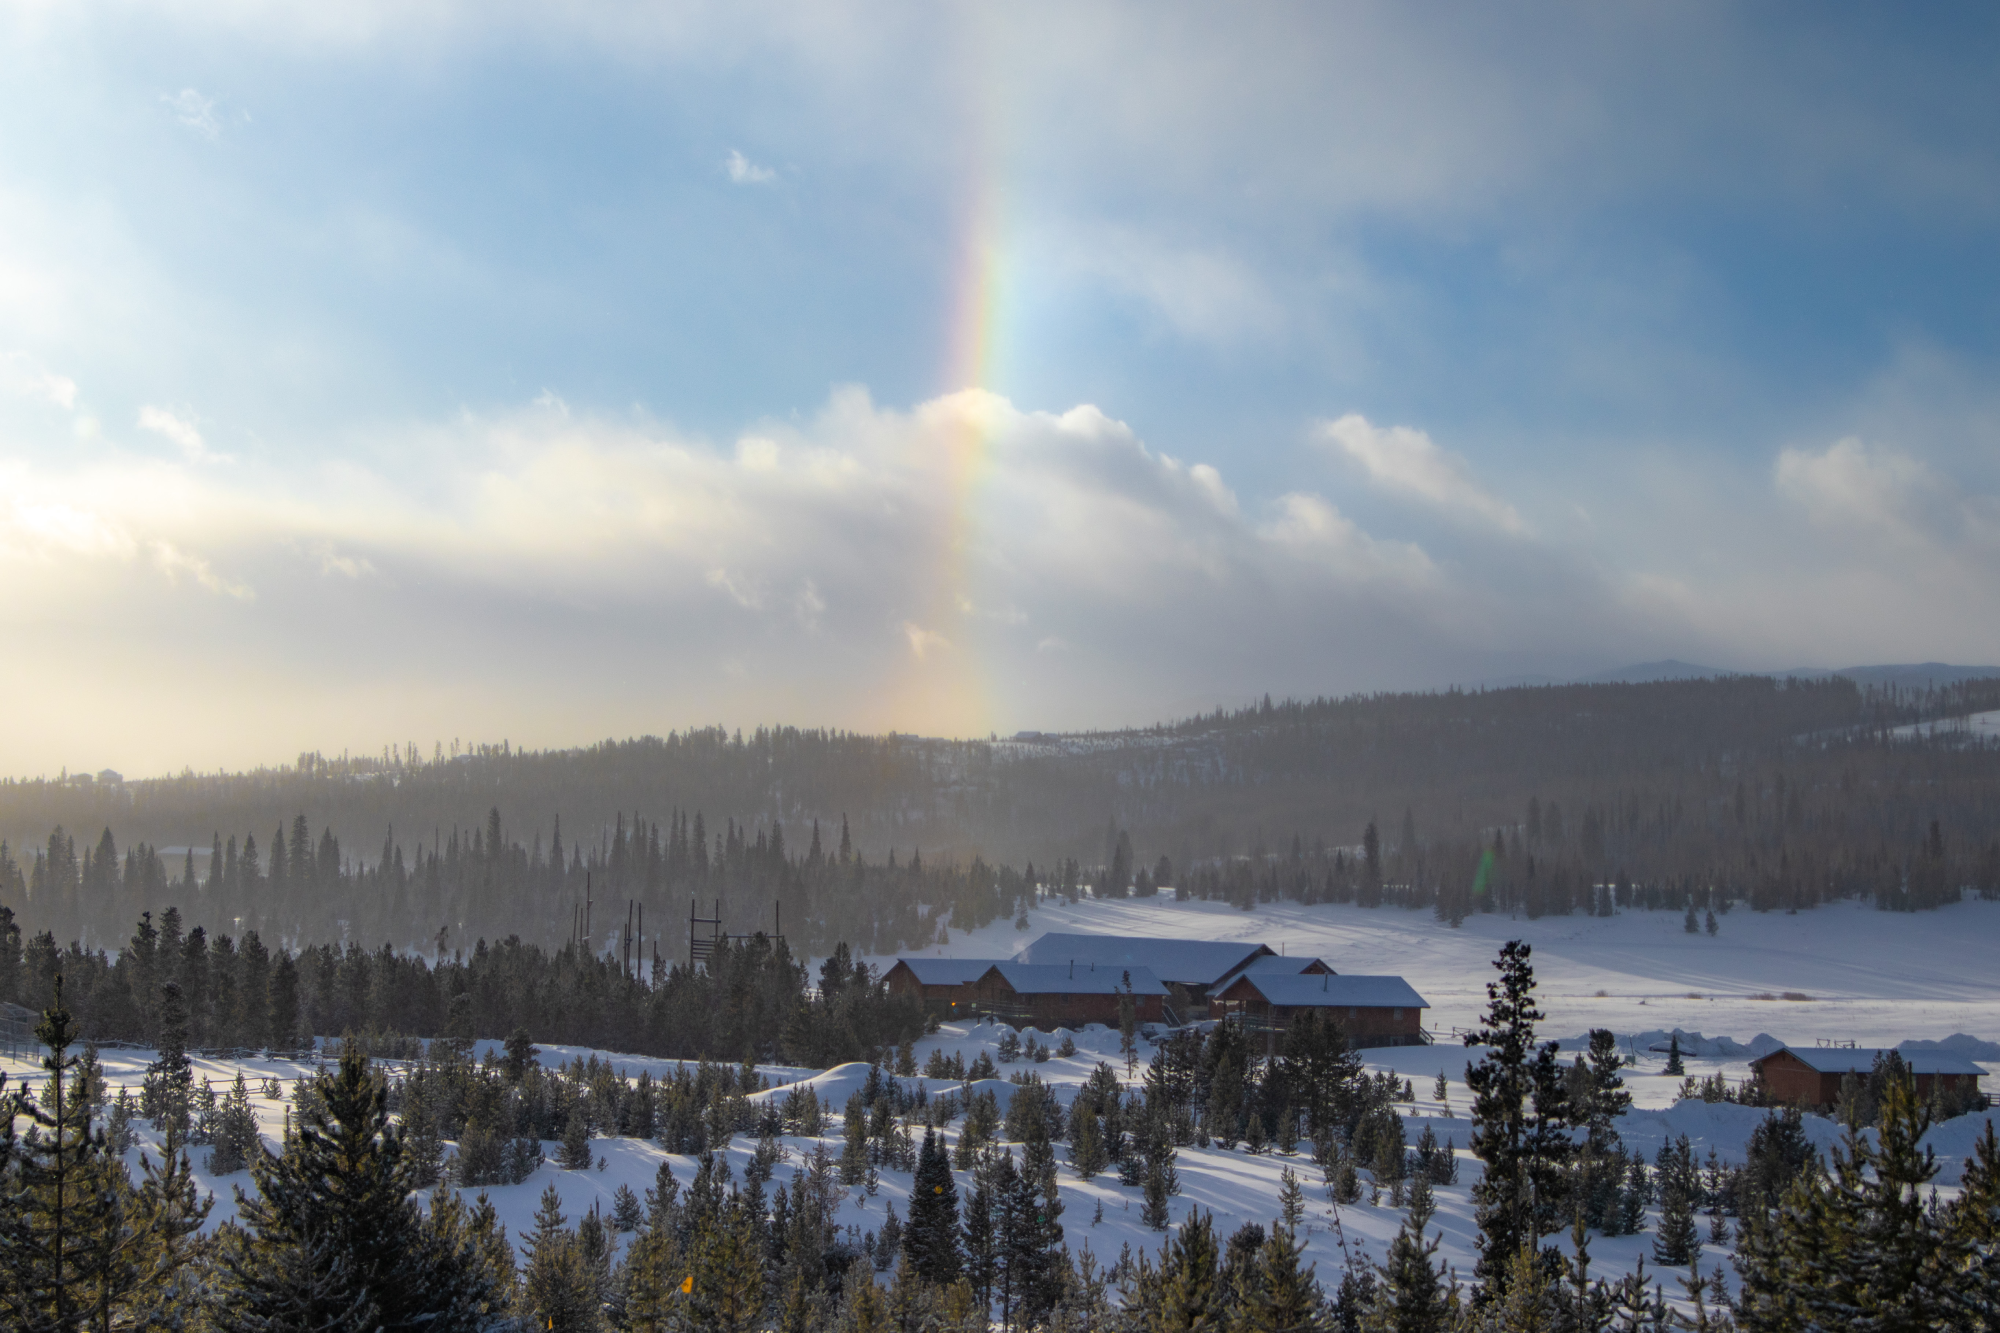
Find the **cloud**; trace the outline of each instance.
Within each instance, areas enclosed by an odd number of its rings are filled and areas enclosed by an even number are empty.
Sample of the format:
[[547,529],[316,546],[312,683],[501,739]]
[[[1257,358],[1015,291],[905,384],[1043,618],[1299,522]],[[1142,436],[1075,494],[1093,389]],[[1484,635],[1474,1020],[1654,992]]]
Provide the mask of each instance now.
[[1527,535],[1528,527],[1511,504],[1489,492],[1474,479],[1466,460],[1439,447],[1422,431],[1406,427],[1377,428],[1356,413],[1318,424],[1315,435],[1323,442],[1363,467],[1375,483],[1390,491],[1422,501],[1439,510],[1461,518],[1469,518],[1514,535]]
[[21,352],[0,353],[0,391],[10,396],[42,401],[67,409],[75,409],[78,389],[74,379],[50,371],[32,358]]
[[1186,339],[1228,345],[1252,337],[1272,337],[1284,330],[1285,311],[1262,277],[1249,264],[1222,245],[1183,245],[1133,226],[1105,224],[1058,229],[1030,241],[1031,247],[1044,253],[1044,263],[1103,285],[1150,308],[1172,332]]
[[221,126],[216,114],[216,102],[193,88],[185,88],[176,93],[162,95],[161,100],[170,110],[180,124],[211,140],[219,137]]
[[189,462],[204,463],[227,461],[226,457],[209,451],[197,427],[186,419],[159,407],[149,405],[142,407],[137,419],[138,427],[162,435],[178,447]]
[[732,149],[725,163],[725,169],[731,181],[739,185],[769,184],[777,179],[777,171],[753,163],[741,151]]
[[242,601],[254,600],[254,591],[246,585],[228,580],[217,574],[207,559],[183,550],[163,539],[154,539],[147,544],[155,567],[172,582],[178,582],[185,576],[208,591]]

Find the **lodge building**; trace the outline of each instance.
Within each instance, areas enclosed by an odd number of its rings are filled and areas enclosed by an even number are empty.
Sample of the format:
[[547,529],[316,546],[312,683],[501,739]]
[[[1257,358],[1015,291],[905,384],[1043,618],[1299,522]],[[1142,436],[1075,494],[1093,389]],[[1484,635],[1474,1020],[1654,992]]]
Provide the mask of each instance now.
[[1260,943],[1048,933],[1031,942],[1014,960],[900,957],[884,978],[892,993],[918,996],[939,1017],[993,1016],[1046,1028],[1118,1023],[1121,995],[1131,995],[1137,1020],[1178,1025],[1200,1018],[1232,1021],[1266,1032],[1283,1031],[1302,1012],[1331,1015],[1354,1047],[1428,1043],[1422,1020],[1427,1004],[1400,976],[1341,976],[1320,958],[1282,955]]
[[[1785,1046],[1749,1062],[1775,1103],[1827,1109],[1839,1104],[1842,1080],[1850,1074],[1866,1079],[1886,1050],[1873,1048]],[[1976,1092],[1983,1069],[1966,1057],[1939,1051],[1897,1052],[1913,1076],[1918,1097],[1927,1099],[1933,1091]]]

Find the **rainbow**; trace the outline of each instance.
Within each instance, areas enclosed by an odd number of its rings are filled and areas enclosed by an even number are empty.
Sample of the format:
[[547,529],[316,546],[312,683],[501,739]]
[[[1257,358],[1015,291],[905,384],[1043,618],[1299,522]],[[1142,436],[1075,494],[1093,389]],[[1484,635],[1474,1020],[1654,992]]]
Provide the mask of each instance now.
[[[980,174],[961,214],[940,400],[930,406],[939,430],[916,431],[917,448],[943,450],[942,458],[916,460],[921,471],[941,470],[944,496],[920,619],[908,623],[908,667],[890,711],[932,733],[979,737],[992,729],[994,713],[982,656],[970,557],[979,533],[977,497],[991,462],[994,417],[1001,404],[995,393],[997,352],[1004,309],[1002,199],[995,173]],[[992,162],[989,152],[976,156]]]

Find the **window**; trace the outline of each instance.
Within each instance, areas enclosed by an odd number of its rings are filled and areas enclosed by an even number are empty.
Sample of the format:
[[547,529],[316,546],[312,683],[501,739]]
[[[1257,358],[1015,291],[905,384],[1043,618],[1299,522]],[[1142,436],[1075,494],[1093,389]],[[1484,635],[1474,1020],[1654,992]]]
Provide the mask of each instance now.
[[1392,1010],[1392,1018],[1399,1021],[1403,1018],[1403,1009],[1399,1007]]

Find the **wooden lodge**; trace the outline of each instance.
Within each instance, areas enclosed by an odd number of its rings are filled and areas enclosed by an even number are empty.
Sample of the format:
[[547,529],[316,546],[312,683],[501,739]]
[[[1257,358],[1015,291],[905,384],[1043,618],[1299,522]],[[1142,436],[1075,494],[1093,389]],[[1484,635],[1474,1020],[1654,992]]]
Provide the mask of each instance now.
[[1076,1029],[1093,1022],[1116,1027],[1120,1020],[1120,1001],[1128,992],[1133,999],[1135,1019],[1141,1023],[1161,1023],[1168,990],[1146,967],[1093,967],[1087,964],[1030,964],[1009,962],[992,965],[973,985],[974,1001],[980,1011],[1014,1021],[1025,1021],[1045,1030],[1061,1027]]
[[[1842,1081],[1849,1073],[1865,1079],[1886,1051],[1874,1048],[1786,1046],[1749,1062],[1761,1078],[1772,1102],[1812,1108],[1831,1108],[1839,1104]],[[1983,1069],[1965,1057],[1940,1051],[1898,1052],[1913,1076],[1918,1097],[1927,1099],[1933,1091],[1976,1092]]]
[[1386,975],[1338,975],[1321,965],[1321,971],[1278,971],[1267,966],[1248,970],[1210,1000],[1210,1017],[1243,1023],[1246,1027],[1272,1032],[1286,1030],[1298,1015],[1311,1012],[1333,1017],[1354,1048],[1428,1044],[1429,1037],[1422,1025],[1423,1011],[1430,1006],[1402,977]]
[[1089,964],[1035,965],[1008,960],[901,957],[883,978],[891,993],[920,997],[928,1010],[944,1018],[988,1015],[1048,1028],[1077,1027],[1093,1022],[1115,1027],[1119,1021],[1118,999],[1128,978],[1138,1020],[1144,1023],[1162,1022],[1168,989],[1146,967],[1094,967]]
[[972,985],[991,968],[1003,960],[926,957],[901,957],[884,976],[884,983],[891,994],[916,996],[924,1001],[927,1010],[948,1018],[957,1014],[971,1012]]

